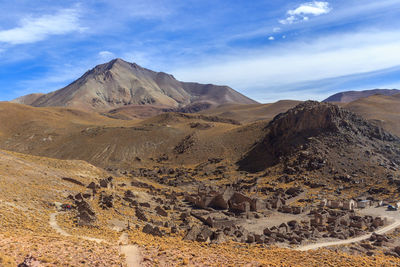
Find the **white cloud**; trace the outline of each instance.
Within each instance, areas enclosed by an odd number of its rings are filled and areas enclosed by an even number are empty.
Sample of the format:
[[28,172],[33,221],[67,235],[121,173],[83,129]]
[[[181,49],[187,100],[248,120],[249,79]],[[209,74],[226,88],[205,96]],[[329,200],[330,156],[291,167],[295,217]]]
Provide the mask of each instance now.
[[304,3],[297,8],[293,10],[290,10],[286,13],[289,15],[314,15],[316,16],[324,14],[329,13],[331,9],[328,2],[322,2],[316,1],[312,2]]
[[264,88],[265,94],[269,95],[268,88],[285,88],[286,85],[320,80],[325,79],[370,72],[391,68],[400,65],[400,54],[397,49],[400,45],[400,30],[390,31],[369,31],[364,32],[332,35],[306,42],[295,40],[278,47],[267,47],[256,52],[237,51],[236,53],[219,57],[210,58],[197,67],[191,67],[185,66],[179,69],[168,70],[181,80],[220,84],[226,84],[240,90],[260,88]]
[[115,54],[109,51],[102,51],[98,53],[99,56],[101,60],[105,61],[110,60],[116,57]]
[[271,41],[275,40],[276,39],[272,36],[271,36],[267,39]]
[[19,26],[11,29],[0,31],[0,43],[7,43],[13,45],[31,43],[43,40],[52,35],[61,35],[73,32],[80,32],[86,29],[79,25],[79,11],[75,9],[64,9],[53,15],[45,15],[38,17],[26,17],[20,20]]
[[302,21],[308,21],[310,15],[315,16],[317,16],[329,13],[332,10],[328,2],[325,2],[316,1],[312,2],[309,2],[301,4],[300,6],[295,9],[287,11],[287,17],[284,19],[278,21],[282,24],[291,24]]
[[281,31],[281,28],[279,27],[274,27],[273,30],[274,33],[277,33]]
[[284,25],[289,24],[293,24],[296,20],[295,16],[288,16],[287,18],[283,20],[279,20],[279,24],[280,23]]

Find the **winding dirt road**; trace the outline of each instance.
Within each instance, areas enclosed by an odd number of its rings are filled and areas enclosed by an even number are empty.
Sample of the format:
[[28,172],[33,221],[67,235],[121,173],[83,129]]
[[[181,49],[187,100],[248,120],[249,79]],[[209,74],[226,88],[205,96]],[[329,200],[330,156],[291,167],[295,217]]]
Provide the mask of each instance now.
[[[295,250],[303,251],[312,250],[325,247],[332,246],[342,245],[359,242],[363,240],[365,240],[371,237],[372,233],[370,233],[361,236],[349,239],[336,241],[327,242],[311,244],[298,247]],[[385,215],[388,219],[393,221],[391,224],[384,227],[375,231],[375,233],[379,234],[383,234],[391,231],[395,229],[396,228],[400,227],[400,221],[399,214],[392,213],[382,212],[382,209],[377,209],[373,210],[375,211],[373,215],[378,215],[377,212],[380,215]],[[368,214],[368,211],[364,213]],[[391,216],[391,215],[395,215],[396,216]]]
[[[120,249],[121,253],[125,255],[127,267],[140,267],[141,265],[142,258],[138,247],[134,245],[128,245],[129,241],[127,233],[123,233],[119,239]],[[65,236],[72,236],[72,235],[63,230],[58,224],[56,219],[58,212],[50,214],[49,224],[58,234]],[[103,239],[94,238],[86,236],[76,236],[79,238],[99,243],[103,242],[108,244],[110,243]]]

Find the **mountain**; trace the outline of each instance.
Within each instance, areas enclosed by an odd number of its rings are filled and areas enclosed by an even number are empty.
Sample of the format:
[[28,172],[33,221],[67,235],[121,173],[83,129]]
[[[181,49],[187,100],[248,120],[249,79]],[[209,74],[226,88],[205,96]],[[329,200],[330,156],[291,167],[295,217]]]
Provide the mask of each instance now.
[[347,91],[338,93],[331,96],[324,100],[322,101],[325,102],[333,102],[348,103],[354,101],[358,99],[367,97],[378,94],[383,95],[391,96],[392,95],[399,94],[400,90],[394,89],[372,89],[374,90],[354,91]]
[[379,95],[375,95],[364,98],[362,98],[352,102],[344,104],[343,107],[369,120],[382,127],[386,130],[400,137],[400,93],[392,96]]
[[240,169],[245,171],[254,172],[263,171],[270,168],[280,169],[280,173],[297,174],[317,172],[319,181],[332,178],[337,175],[346,175],[351,172],[355,176],[367,176],[376,181],[390,168],[397,168],[400,163],[398,156],[400,152],[400,139],[350,111],[329,103],[322,103],[311,101],[307,101],[296,106],[285,113],[278,114],[264,129],[265,135],[238,163]]
[[45,94],[39,93],[32,93],[34,94],[30,94],[23,96],[19,97],[11,101],[13,103],[28,105],[32,105],[36,100],[44,95]]
[[268,121],[272,120],[277,114],[284,112],[298,105],[302,101],[290,100],[281,100],[274,103],[261,104],[243,105],[239,105],[229,104],[209,109],[204,109],[198,113],[209,115],[216,116],[223,118],[238,120],[242,123],[247,123],[265,120]]
[[198,102],[179,108],[173,108],[165,106],[145,105],[131,105],[111,110],[102,114],[108,117],[112,118],[129,120],[135,118],[148,118],[162,113],[169,112],[196,113],[228,119],[232,119],[244,123],[249,123],[264,120],[270,120],[278,114],[284,112],[302,102],[301,101],[289,100],[281,100],[275,103],[259,104],[225,104],[215,107],[207,102]]
[[165,106],[175,108],[180,108],[198,102],[206,102],[213,106],[229,103],[240,104],[253,104],[257,102],[246,97],[227,86],[218,86],[210,84],[204,84],[181,82],[175,79],[172,75],[161,72],[156,72],[142,67],[134,63],[129,63],[121,59],[115,59],[107,63],[99,65],[88,71],[81,77],[69,85],[59,90],[43,95],[32,101],[26,101],[27,97],[20,98],[30,105],[38,107],[53,106],[69,107],[98,112],[106,112],[110,110],[131,105],[146,105]]
[[167,113],[160,114],[152,118],[123,120],[115,119],[92,112],[75,109],[59,107],[35,107],[5,102],[0,102],[0,149],[8,150],[35,155],[63,159],[80,159],[100,167],[119,167],[130,168],[134,166],[145,166],[153,164],[160,158],[170,158],[164,163],[175,164],[198,164],[212,158],[224,158],[235,162],[249,149],[252,144],[260,138],[260,133],[266,122],[247,125],[241,125],[234,120],[199,114]]

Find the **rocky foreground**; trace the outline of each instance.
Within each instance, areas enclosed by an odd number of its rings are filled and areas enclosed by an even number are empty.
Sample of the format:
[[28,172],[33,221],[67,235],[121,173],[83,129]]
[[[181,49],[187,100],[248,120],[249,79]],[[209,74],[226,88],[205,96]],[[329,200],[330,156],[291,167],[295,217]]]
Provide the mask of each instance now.
[[[383,208],[389,204],[395,209],[399,198],[400,178],[398,170],[399,139],[375,125],[337,106],[312,102],[306,102],[276,117],[261,129],[261,137],[236,163],[227,158],[209,156],[207,160],[191,164],[176,164],[175,159],[193,152],[200,138],[195,134],[188,135],[170,146],[172,153],[165,153],[149,162],[136,157],[131,167],[111,167],[101,169],[82,161],[59,160],[4,151],[0,151],[0,254],[1,264],[12,266],[18,264],[48,266],[70,265],[75,266],[131,266],[124,252],[128,245],[139,251],[141,264],[147,266],[195,265],[200,266],[258,266],[262,265],[281,266],[330,266],[400,265],[400,231],[380,232],[400,220],[399,211],[388,211]],[[323,248],[317,250],[301,251],[305,246],[344,241],[358,238],[357,243]],[[193,123],[193,128],[203,132],[213,128],[212,121]],[[239,128],[230,122],[235,134],[247,128]],[[170,120],[183,119],[178,116],[166,115]],[[87,129],[93,139],[100,134]]]

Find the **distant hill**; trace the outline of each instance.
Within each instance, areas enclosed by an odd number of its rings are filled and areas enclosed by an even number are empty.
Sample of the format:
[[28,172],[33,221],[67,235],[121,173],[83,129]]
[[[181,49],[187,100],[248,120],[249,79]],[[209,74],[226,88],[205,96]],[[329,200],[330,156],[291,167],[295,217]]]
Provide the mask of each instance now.
[[274,103],[263,104],[253,105],[234,105],[230,104],[226,105],[222,105],[218,107],[201,111],[200,113],[208,115],[219,116],[217,117],[232,119],[237,120],[243,123],[247,123],[264,120],[268,121],[280,113],[285,112],[290,109],[301,103],[301,101],[291,100],[281,100]]
[[[201,114],[188,114],[172,112],[168,112],[146,119],[136,118],[125,120],[123,116],[130,116],[129,112],[114,114],[117,119],[92,112],[69,108],[55,107],[35,107],[5,102],[0,102],[0,149],[62,159],[75,159],[84,160],[97,166],[130,168],[134,166],[152,166],[159,158],[168,157],[168,162],[172,164],[198,164],[206,161],[210,158],[224,158],[234,162],[259,139],[267,122],[263,121],[247,125],[241,125],[234,120]],[[150,109],[139,112],[157,112]],[[176,148],[183,152],[177,153]]]
[[45,94],[39,93],[32,93],[34,94],[30,94],[23,96],[22,96],[11,101],[13,103],[28,105],[30,105],[35,102],[38,98],[42,97]]
[[198,113],[211,116],[215,116],[226,119],[230,119],[238,121],[242,123],[248,123],[265,120],[268,121],[278,114],[284,112],[302,102],[301,101],[289,100],[281,100],[277,102],[265,104],[250,104],[246,105],[242,104],[225,104],[215,107],[208,102],[197,102],[181,108],[172,108],[164,106],[146,105],[131,105],[111,110],[106,113],[101,114],[111,118],[128,120],[138,118],[147,118],[167,112]]
[[392,96],[379,95],[375,95],[360,99],[343,105],[343,107],[363,117],[364,118],[372,121],[386,129],[388,131],[400,137],[400,93]]
[[206,102],[213,106],[224,104],[255,104],[257,102],[241,94],[227,86],[220,86],[209,84],[204,84],[181,82],[175,79],[172,75],[162,72],[156,72],[142,67],[134,63],[129,63],[121,59],[115,59],[107,63],[99,65],[88,71],[80,78],[64,88],[41,96],[35,99],[32,95],[19,98],[13,102],[28,104],[39,107],[52,106],[56,106],[77,108],[89,111],[104,112],[114,109],[131,105],[152,105],[175,108],[179,108],[199,102]]
[[383,95],[389,96],[393,95],[398,94],[400,93],[400,90],[396,89],[372,89],[374,90],[354,91],[347,91],[338,93],[331,96],[324,100],[322,101],[325,102],[332,102],[347,103],[363,98],[378,94]]

